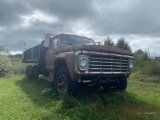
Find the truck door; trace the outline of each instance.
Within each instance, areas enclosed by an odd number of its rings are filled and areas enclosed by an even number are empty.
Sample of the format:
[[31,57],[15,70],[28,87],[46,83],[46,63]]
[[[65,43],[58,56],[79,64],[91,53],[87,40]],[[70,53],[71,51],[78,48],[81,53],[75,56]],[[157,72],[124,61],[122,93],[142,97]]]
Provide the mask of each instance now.
[[46,69],[52,72],[53,72],[54,63],[57,52],[57,51],[59,44],[59,37],[53,38],[53,41],[52,41],[48,51],[47,50],[46,59]]

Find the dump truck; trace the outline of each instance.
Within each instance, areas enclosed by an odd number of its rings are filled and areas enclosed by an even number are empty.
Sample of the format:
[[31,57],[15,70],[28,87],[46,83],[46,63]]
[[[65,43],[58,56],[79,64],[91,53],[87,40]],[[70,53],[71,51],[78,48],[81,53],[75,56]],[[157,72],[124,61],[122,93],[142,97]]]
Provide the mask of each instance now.
[[131,51],[126,50],[111,46],[97,44],[93,39],[81,36],[68,34],[62,34],[54,35],[49,33],[45,33],[43,37],[41,44],[28,49],[23,52],[22,57],[22,63],[29,63],[26,68],[26,73],[27,79],[37,79],[40,74],[44,75],[46,80],[54,84],[55,89],[58,94],[76,94],[78,90],[77,90],[79,85],[85,83],[88,85],[97,85],[104,89],[108,90],[108,88],[114,88],[118,91],[124,91],[127,87],[127,79],[131,73],[134,69],[135,63],[134,57]]

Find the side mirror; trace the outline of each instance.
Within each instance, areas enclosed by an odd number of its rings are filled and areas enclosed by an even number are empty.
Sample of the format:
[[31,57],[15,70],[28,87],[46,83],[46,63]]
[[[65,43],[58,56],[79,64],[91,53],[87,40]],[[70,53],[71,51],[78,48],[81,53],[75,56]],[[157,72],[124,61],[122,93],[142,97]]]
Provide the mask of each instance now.
[[49,45],[49,40],[44,40],[44,44],[43,45],[44,47],[48,47]]
[[41,47],[44,47],[44,41],[41,42]]
[[48,32],[47,34],[44,34],[43,38],[44,36],[44,39],[41,43],[42,47],[48,47],[50,43],[50,40],[51,36]]

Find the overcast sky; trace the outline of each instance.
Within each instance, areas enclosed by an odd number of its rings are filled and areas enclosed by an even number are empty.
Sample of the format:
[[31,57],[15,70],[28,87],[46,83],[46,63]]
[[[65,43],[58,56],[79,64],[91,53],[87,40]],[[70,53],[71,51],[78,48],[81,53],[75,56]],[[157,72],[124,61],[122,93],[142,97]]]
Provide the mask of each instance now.
[[[64,33],[68,33],[80,35],[92,38],[96,41],[103,41],[109,35],[116,42],[117,39],[124,36],[132,48],[133,52],[138,49],[147,50],[149,49],[151,56],[160,56],[160,0],[0,0],[0,46],[5,45],[16,44],[20,40],[24,40],[26,43],[26,48],[28,48],[38,44],[42,41],[42,37],[43,33],[51,33],[55,34]],[[11,47],[6,47],[10,50],[15,53],[17,51],[23,51],[22,47],[13,46]]]

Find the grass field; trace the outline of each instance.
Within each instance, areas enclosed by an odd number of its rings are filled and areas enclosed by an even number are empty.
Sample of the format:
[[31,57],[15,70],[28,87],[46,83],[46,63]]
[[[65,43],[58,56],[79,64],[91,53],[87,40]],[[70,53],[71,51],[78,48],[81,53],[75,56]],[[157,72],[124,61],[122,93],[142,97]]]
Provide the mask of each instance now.
[[106,93],[97,89],[89,88],[81,88],[81,92],[79,93],[78,98],[76,98],[69,96],[57,97],[52,90],[52,85],[42,79],[35,80],[29,83],[24,77],[16,77],[12,78],[8,78],[0,79],[0,120],[60,120],[124,120],[156,120],[160,120],[160,83],[149,83],[136,80],[130,78],[128,82],[128,87],[125,93],[119,93],[112,92]]

